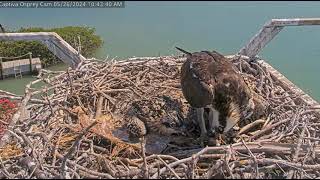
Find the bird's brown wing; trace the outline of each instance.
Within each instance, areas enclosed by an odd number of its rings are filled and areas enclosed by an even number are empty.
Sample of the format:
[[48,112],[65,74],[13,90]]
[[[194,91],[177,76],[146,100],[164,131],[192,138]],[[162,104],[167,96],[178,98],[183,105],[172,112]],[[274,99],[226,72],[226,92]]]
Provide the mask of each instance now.
[[221,54],[215,51],[210,52],[208,51],[202,51],[205,52],[211,56],[215,63],[211,63],[208,70],[215,81],[215,91],[220,91],[226,95],[231,97],[233,101],[241,106],[242,104],[246,104],[249,98],[250,99],[251,98],[251,94],[249,89],[242,76],[235,71],[236,67],[226,58]]
[[211,103],[213,98],[213,89],[215,82],[213,78],[209,68],[214,61],[212,57],[206,53],[200,52],[193,53],[187,58],[186,62],[182,65],[181,70],[181,85],[183,93],[188,102],[194,107],[203,107]]
[[214,105],[221,114],[221,118],[224,119],[227,117],[233,116],[237,118],[242,119],[246,116],[248,105],[249,107],[249,101],[252,97],[251,93],[249,89],[240,75],[236,73],[221,73],[217,79],[217,83],[215,87],[215,94]]
[[215,77],[220,76],[221,73],[233,74],[237,72],[234,70],[234,66],[226,57],[219,53],[215,51],[210,51],[212,52],[206,51],[202,51],[209,55],[213,59],[213,63],[207,68],[209,68],[208,70],[211,74],[212,77]]
[[209,85],[214,83],[213,80],[213,73],[211,72],[209,67],[213,67],[217,66],[217,63],[213,57],[208,54],[204,52],[195,52],[197,53],[193,53],[192,59],[190,61],[191,72],[201,81]]

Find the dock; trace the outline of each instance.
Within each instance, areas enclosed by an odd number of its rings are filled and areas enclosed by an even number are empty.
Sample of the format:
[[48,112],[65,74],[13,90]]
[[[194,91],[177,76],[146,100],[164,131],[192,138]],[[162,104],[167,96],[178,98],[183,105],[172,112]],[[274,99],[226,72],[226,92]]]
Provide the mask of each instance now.
[[15,78],[20,77],[20,79],[23,75],[27,74],[31,74],[35,72],[39,72],[42,67],[41,63],[40,58],[32,58],[32,55],[28,53],[29,57],[29,58],[13,60],[5,61],[5,59],[4,57],[0,57],[0,79],[4,80],[3,79],[5,78],[14,76]]

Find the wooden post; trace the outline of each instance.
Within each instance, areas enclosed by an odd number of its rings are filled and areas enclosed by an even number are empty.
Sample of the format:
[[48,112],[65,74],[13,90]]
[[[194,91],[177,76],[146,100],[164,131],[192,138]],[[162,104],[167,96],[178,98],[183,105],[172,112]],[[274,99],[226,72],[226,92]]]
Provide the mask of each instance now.
[[3,70],[2,61],[2,57],[0,57],[0,74],[2,81],[4,79],[3,74]]
[[30,67],[29,65],[30,69],[30,71],[31,75],[33,71],[32,70],[32,52],[27,53],[29,54],[29,59]]
[[242,47],[238,53],[238,54],[248,56],[250,59],[255,57],[262,49],[269,42],[286,26],[293,26],[314,25],[320,25],[320,18],[295,18],[293,19],[273,19],[265,24],[259,32],[253,37],[251,39],[243,48]]

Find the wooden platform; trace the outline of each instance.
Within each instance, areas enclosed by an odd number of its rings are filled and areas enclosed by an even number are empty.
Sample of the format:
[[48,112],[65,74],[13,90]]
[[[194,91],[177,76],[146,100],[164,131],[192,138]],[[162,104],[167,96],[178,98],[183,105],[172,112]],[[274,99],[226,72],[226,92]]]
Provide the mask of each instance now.
[[3,79],[6,77],[15,76],[22,76],[22,74],[29,74],[35,72],[37,72],[42,68],[40,59],[38,58],[33,58],[31,59],[23,59],[11,61],[3,62],[0,61],[0,78]]

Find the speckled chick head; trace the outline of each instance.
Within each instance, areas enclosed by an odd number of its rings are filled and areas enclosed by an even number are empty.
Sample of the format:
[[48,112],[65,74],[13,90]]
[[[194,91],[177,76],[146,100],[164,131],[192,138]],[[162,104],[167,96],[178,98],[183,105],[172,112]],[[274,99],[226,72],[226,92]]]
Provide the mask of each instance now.
[[131,138],[140,138],[146,135],[147,134],[147,130],[145,125],[144,122],[135,116],[131,116],[133,117],[130,117],[128,122],[127,127],[130,139]]

